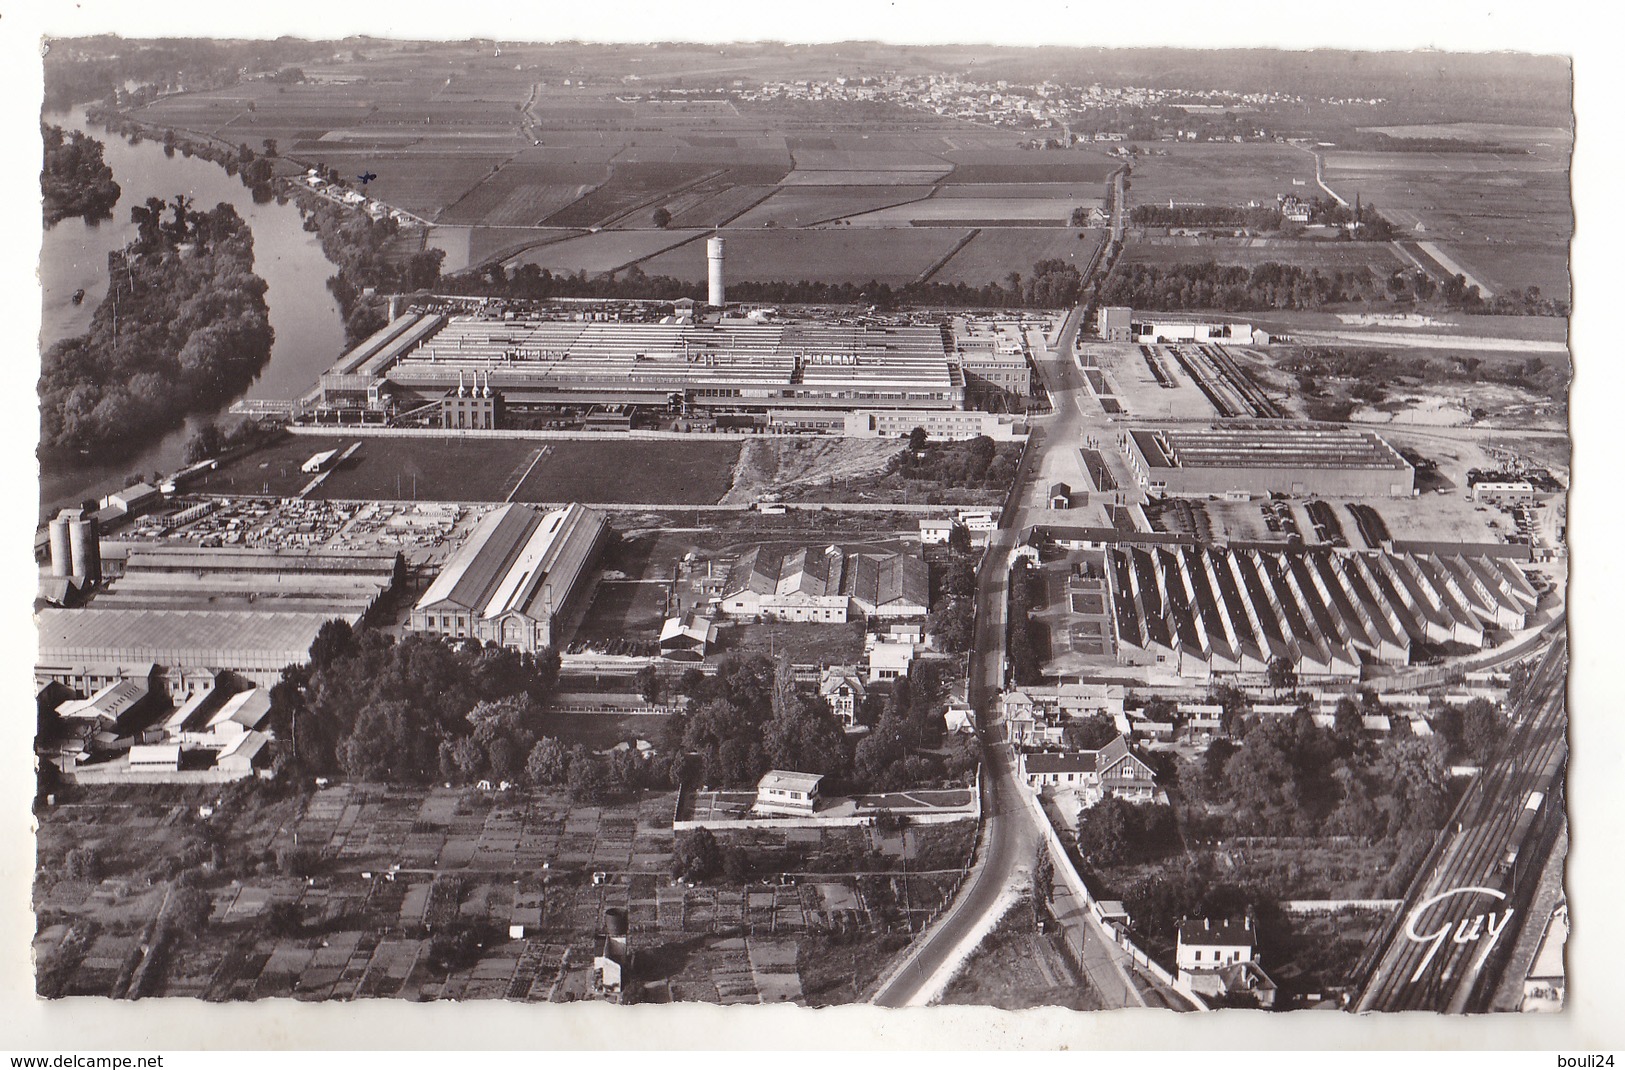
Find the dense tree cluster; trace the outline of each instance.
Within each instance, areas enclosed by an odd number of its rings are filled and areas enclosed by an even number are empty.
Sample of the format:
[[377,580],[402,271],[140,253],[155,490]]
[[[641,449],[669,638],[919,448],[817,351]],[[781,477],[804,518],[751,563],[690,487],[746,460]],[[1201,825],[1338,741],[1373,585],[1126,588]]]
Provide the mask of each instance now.
[[103,157],[104,146],[100,141],[80,131],[65,132],[60,126],[42,124],[44,147],[44,162],[41,177],[44,218],[47,227],[67,217],[79,216],[91,221],[109,219],[122,191]]
[[1227,834],[1286,835],[1346,835],[1370,842],[1405,832],[1438,828],[1451,805],[1447,743],[1402,735],[1376,742],[1364,731],[1364,709],[1350,698],[1340,702],[1332,728],[1319,727],[1305,708],[1292,717],[1255,717],[1243,722],[1240,743],[1216,742],[1181,781],[1188,795],[1226,811],[1219,830]]
[[228,203],[207,212],[193,211],[189,199],[179,195],[169,204],[153,198],[131,210],[139,235],[127,250],[110,254],[109,293],[93,314],[88,334],[59,341],[44,353],[40,385],[43,444],[108,454],[176,427],[188,413],[210,408],[246,388],[268,360],[273,336],[265,300],[266,283],[253,273],[253,239],[249,228]]
[[1010,572],[1007,650],[1012,678],[1018,686],[1041,683],[1044,654],[1042,647],[1043,625],[1029,616],[1040,604],[1043,596],[1043,580],[1039,571],[1023,557]]
[[948,549],[947,559],[933,569],[937,585],[928,622],[929,633],[934,636],[940,648],[951,654],[960,654],[970,649],[974,641],[974,626],[977,555],[970,549],[967,534],[962,527],[956,527]]
[[375,220],[364,213],[307,193],[298,198],[306,230],[317,234],[326,256],[339,270],[328,283],[344,315],[347,341],[354,344],[387,324],[382,300],[368,300],[363,292],[370,288],[379,292],[420,290],[437,286],[445,250],[431,249],[403,256],[392,253],[390,247],[399,232],[399,224],[391,217]]
[[1322,395],[1331,381],[1352,382],[1354,395],[1379,400],[1388,389],[1401,389],[1404,382],[1438,383],[1443,382],[1478,383],[1489,382],[1532,391],[1560,400],[1568,389],[1569,369],[1566,359],[1549,360],[1541,355],[1489,360],[1475,356],[1430,357],[1411,352],[1400,355],[1383,350],[1303,347],[1286,354],[1279,367],[1296,376],[1298,391],[1311,399]]
[[182,453],[185,464],[193,464],[206,459],[219,457],[234,450],[254,448],[274,441],[286,434],[285,428],[271,421],[241,420],[224,429],[217,421],[210,419],[203,423],[187,442]]
[[1160,856],[1178,846],[1178,834],[1173,809],[1168,805],[1131,803],[1109,795],[1080,813],[1077,832],[1077,845],[1086,863],[1093,866],[1113,866]]
[[888,695],[871,691],[860,718],[873,726],[854,746],[823,700],[794,688],[788,662],[757,655],[725,658],[714,675],[687,673],[677,688],[691,699],[691,709],[670,719],[662,750],[672,757],[672,780],[685,779],[721,787],[753,787],[771,767],[824,775],[829,789],[889,790],[966,776],[976,765],[975,750],[966,743],[951,743],[943,754],[943,675],[936,662],[918,662],[910,676],[894,682]]
[[1213,205],[1178,205],[1142,204],[1134,207],[1129,213],[1131,222],[1136,225],[1150,227],[1166,227],[1235,228],[1253,230],[1279,230],[1282,217],[1278,209],[1271,207],[1250,208],[1245,206]]
[[1226,311],[1317,309],[1329,304],[1369,301],[1383,296],[1377,277],[1364,268],[1326,272],[1270,261],[1249,267],[1205,262],[1163,265],[1140,263],[1122,264],[1103,285],[1100,298],[1103,304],[1172,310],[1208,309]]
[[271,691],[271,720],[278,738],[287,742],[280,760],[307,774],[341,773],[357,779],[416,784],[447,778],[463,782],[486,778],[523,781],[533,748],[540,739],[536,701],[551,691],[557,680],[559,660],[551,650],[535,657],[498,646],[452,645],[432,636],[410,635],[398,641],[376,629],[354,631],[340,620],[325,624],[312,646],[308,665],[288,668]]

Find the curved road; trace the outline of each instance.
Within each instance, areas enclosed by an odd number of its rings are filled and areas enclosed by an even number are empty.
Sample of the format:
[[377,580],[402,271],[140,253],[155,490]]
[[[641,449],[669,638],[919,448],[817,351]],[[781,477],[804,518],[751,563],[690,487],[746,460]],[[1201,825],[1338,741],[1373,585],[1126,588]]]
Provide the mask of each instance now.
[[[978,858],[948,913],[916,941],[900,967],[882,983],[870,1002],[896,1008],[930,998],[927,985],[989,918],[1004,891],[1023,887],[1028,881],[1041,835],[1019,794],[1021,790],[997,718],[997,698],[1003,683],[1009,569],[1019,535],[1044,508],[1045,470],[1052,464],[1078,463],[1076,456],[1087,422],[1077,396],[1085,389],[1072,353],[1083,310],[1073,308],[1049,357],[1037,363],[1053,401],[1053,414],[1034,426],[1017,478],[1017,487],[979,568],[974,643],[968,697],[978,711],[983,760],[984,822]],[[1125,1006],[1146,1006],[1147,996],[1125,980],[1125,990],[1117,995]],[[1121,953],[1102,933],[1090,934],[1095,952],[1117,959]],[[1151,992],[1150,999],[1164,1004],[1183,1005],[1158,993]],[[1100,413],[1097,434],[1107,435],[1109,424]],[[1095,926],[1092,916],[1084,914],[1084,925]]]

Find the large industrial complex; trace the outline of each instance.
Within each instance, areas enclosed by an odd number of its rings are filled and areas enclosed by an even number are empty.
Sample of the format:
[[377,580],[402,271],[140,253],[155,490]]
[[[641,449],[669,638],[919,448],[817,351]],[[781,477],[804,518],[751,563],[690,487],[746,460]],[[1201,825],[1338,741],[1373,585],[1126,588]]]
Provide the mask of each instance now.
[[1358,680],[1367,665],[1409,665],[1414,645],[1483,647],[1489,634],[1521,631],[1534,611],[1538,595],[1516,564],[1496,557],[1414,555],[1374,552],[1273,552],[1210,547],[1120,548],[1105,551],[1104,570],[1114,615],[1118,663],[1162,667],[1189,678],[1221,674],[1265,675],[1271,662],[1282,658],[1301,677]]
[[1375,432],[1343,427],[1258,421],[1238,421],[1203,429],[1136,429],[1121,433],[1120,441],[1139,485],[1154,495],[1188,496],[1285,494],[1354,497],[1410,497],[1415,487],[1415,469]]

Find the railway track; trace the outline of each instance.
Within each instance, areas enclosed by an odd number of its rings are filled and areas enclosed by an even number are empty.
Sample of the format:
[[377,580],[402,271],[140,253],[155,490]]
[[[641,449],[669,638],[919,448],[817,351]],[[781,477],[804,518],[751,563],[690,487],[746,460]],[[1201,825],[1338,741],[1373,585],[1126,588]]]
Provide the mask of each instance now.
[[1549,841],[1546,833],[1563,804],[1562,779],[1567,753],[1565,696],[1568,660],[1567,638],[1560,634],[1536,663],[1497,759],[1468,789],[1411,886],[1396,917],[1377,937],[1370,954],[1369,976],[1353,1009],[1357,1011],[1430,1010],[1456,1012],[1481,1010],[1495,976],[1516,938],[1518,917],[1527,904]]

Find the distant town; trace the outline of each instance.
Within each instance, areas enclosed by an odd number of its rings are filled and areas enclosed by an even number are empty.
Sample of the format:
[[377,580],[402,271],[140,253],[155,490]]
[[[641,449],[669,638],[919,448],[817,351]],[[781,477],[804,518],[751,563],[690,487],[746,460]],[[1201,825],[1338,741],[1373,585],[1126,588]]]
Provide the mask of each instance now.
[[[47,319],[38,564],[36,986],[41,996],[764,1003],[1540,1012],[1562,1009],[1565,986],[1568,387],[1566,207],[1502,228],[1492,207],[1440,212],[1441,156],[1503,163],[1537,200],[1569,152],[1561,79],[1532,58],[1519,78],[1466,64],[1427,124],[1398,81],[1338,75],[1275,89],[1089,78],[1087,61],[1035,78],[1030,57],[990,57],[988,71],[876,44],[781,58],[747,47],[721,78],[702,49],[478,42],[188,42],[115,50],[115,39],[58,43],[47,58],[47,170],[62,192],[48,238],[109,277],[45,273]],[[1533,99],[1491,131],[1455,117],[1509,83]],[[221,208],[138,184],[217,179]]]

